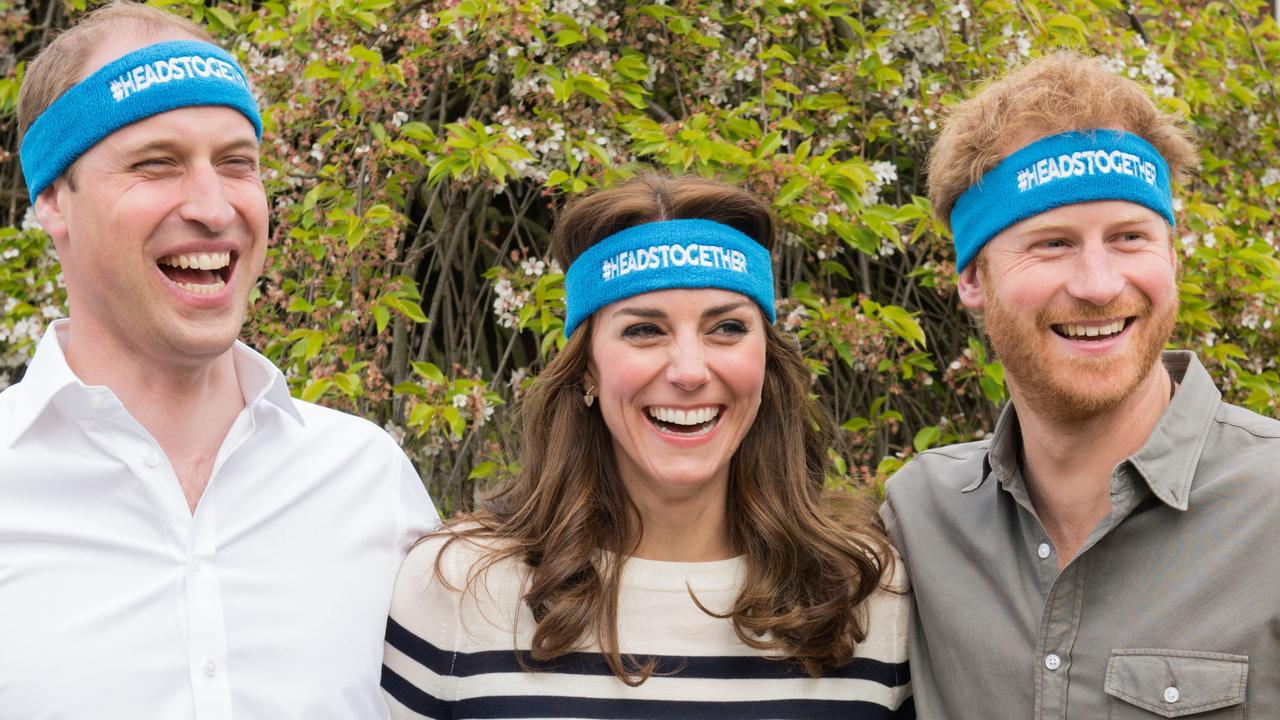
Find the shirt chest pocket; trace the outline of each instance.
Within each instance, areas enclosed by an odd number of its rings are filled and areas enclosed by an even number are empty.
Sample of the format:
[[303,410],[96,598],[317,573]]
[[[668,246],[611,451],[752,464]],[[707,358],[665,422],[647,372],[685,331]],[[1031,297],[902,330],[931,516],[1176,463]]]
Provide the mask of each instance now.
[[1110,720],[1150,720],[1154,718],[1192,718],[1196,720],[1224,720],[1244,717],[1248,663],[1248,656],[1196,651],[1153,649],[1122,649],[1113,651],[1108,663],[1105,681]]

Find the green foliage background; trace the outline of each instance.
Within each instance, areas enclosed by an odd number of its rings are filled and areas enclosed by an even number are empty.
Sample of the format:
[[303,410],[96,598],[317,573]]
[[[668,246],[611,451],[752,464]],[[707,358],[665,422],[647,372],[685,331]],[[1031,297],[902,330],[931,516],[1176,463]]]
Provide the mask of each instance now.
[[[209,25],[250,71],[265,110],[264,170],[274,210],[269,268],[257,287],[245,338],[284,368],[296,395],[367,416],[401,437],[437,500],[448,512],[468,505],[476,486],[506,473],[516,447],[501,434],[513,403],[560,342],[563,275],[547,256],[548,228],[562,200],[651,166],[736,180],[772,199],[786,236],[776,259],[784,298],[779,317],[804,339],[818,394],[845,429],[833,453],[846,485],[876,484],[914,451],[987,433],[1005,393],[1002,371],[955,300],[949,237],[931,217],[924,195],[923,160],[940,116],[972,85],[1029,56],[1069,46],[1103,56],[1110,67],[1145,84],[1162,105],[1189,118],[1202,145],[1204,170],[1181,195],[1178,230],[1184,261],[1176,345],[1198,349],[1232,400],[1273,416],[1277,408],[1277,258],[1273,216],[1280,193],[1275,68],[1280,67],[1280,35],[1264,1],[1182,2],[1155,0],[836,1],[832,0],[588,0],[516,1],[300,0],[268,2],[155,1]],[[0,0],[0,184],[0,385],[16,380],[46,322],[60,314],[64,296],[49,244],[27,212],[12,114],[24,63],[85,8],[85,0]]]

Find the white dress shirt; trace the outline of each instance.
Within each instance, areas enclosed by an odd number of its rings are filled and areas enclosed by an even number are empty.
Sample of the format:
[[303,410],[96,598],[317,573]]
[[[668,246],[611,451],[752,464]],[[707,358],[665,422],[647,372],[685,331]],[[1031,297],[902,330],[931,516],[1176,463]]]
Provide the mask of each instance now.
[[408,458],[384,431],[363,419],[292,399],[282,374],[265,358],[238,342],[232,353],[245,405],[222,443],[206,490],[192,514],[168,460],[153,437],[131,416],[108,388],[81,384],[66,363],[61,344],[67,321],[59,321],[45,334],[23,380],[0,394],[0,719],[185,720],[386,719],[379,683],[384,631],[395,573],[408,548],[437,521],[436,512]]

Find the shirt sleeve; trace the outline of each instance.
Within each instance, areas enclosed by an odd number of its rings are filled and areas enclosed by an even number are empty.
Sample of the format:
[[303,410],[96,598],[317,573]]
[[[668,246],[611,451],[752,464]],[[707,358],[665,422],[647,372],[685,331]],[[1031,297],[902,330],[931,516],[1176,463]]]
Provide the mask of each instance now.
[[399,472],[398,487],[395,506],[397,521],[396,550],[395,557],[398,563],[418,541],[440,523],[440,518],[414,466],[397,446]]

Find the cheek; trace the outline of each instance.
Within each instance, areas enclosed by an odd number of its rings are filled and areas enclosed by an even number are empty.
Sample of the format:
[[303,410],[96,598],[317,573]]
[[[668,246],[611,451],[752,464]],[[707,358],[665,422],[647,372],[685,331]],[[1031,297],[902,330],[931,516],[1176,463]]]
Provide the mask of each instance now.
[[733,395],[740,401],[758,407],[765,375],[766,353],[763,340],[748,348],[741,348],[745,351],[728,354],[719,361],[718,365],[721,376]]
[[632,348],[611,346],[607,345],[595,347],[593,354],[593,363],[597,386],[597,394],[603,404],[627,403],[646,386],[650,383],[661,368],[656,355]]

